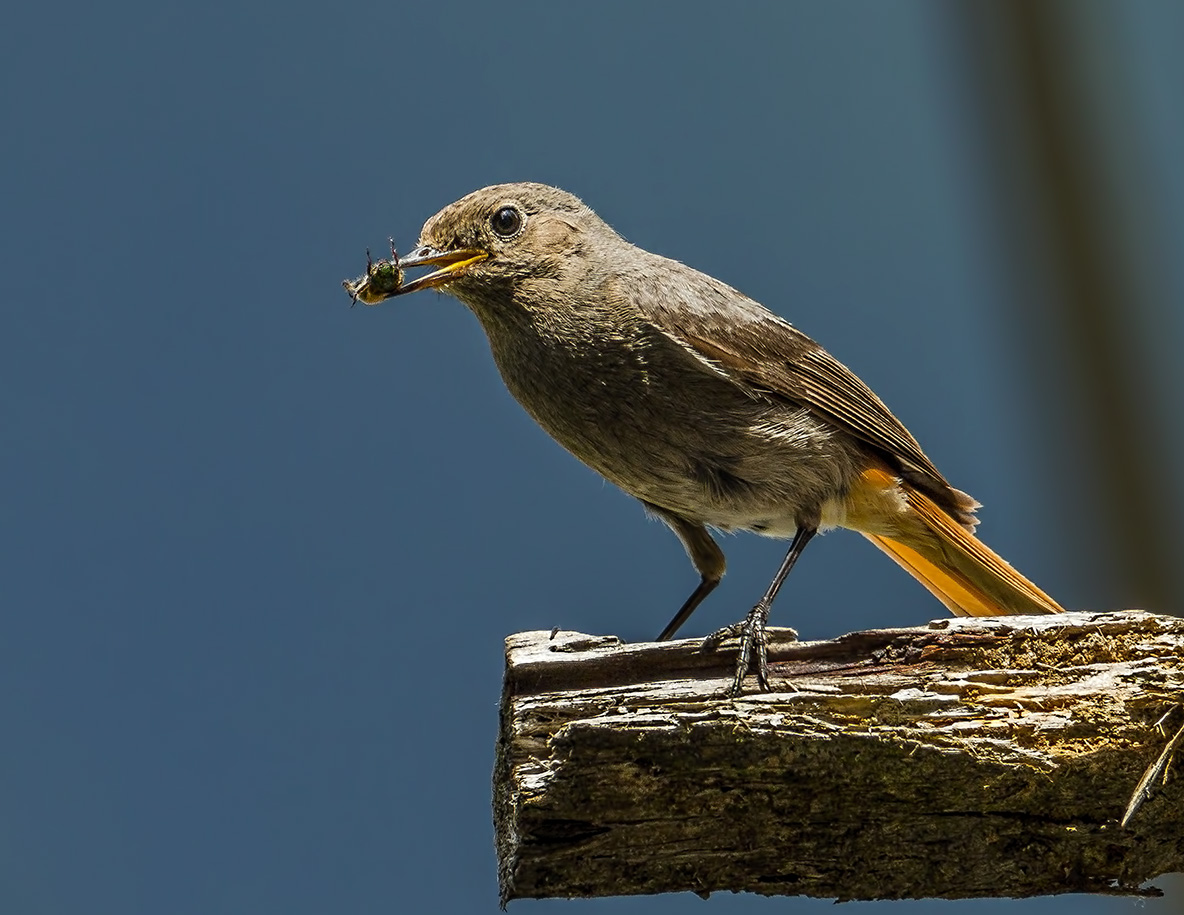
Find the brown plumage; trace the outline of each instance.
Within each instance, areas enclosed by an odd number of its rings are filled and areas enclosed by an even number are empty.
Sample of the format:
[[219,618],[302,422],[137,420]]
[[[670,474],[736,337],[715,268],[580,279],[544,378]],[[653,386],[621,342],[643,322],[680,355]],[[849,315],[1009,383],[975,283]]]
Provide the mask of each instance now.
[[974,537],[976,501],[947,482],[904,426],[858,377],[790,324],[719,280],[629,244],[573,195],[541,184],[495,185],[468,195],[427,220],[417,249],[392,269],[438,268],[396,289],[367,289],[364,280],[346,287],[366,303],[432,286],[454,295],[474,311],[487,333],[496,363],[509,390],[546,431],[576,456],[642,502],[678,534],[702,579],[659,638],[670,638],[723,576],[725,560],[708,529],[745,530],[794,539],[778,575],[745,620],[708,637],[709,648],[730,634],[742,637],[732,692],[737,693],[752,660],[762,688],[767,688],[764,630],[772,599],[805,545],[817,530],[839,525],[861,532],[919,580],[954,613],[975,615],[1057,612],[1062,608]]

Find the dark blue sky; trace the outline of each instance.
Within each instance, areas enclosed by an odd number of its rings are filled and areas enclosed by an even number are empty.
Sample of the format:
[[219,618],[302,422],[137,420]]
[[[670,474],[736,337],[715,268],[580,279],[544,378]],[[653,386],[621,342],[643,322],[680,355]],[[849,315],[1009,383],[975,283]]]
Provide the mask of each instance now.
[[[0,910],[12,913],[495,912],[497,900],[489,802],[504,635],[555,626],[640,640],[657,634],[696,579],[675,537],[538,431],[500,385],[477,321],[453,300],[430,293],[352,310],[339,282],[362,271],[366,248],[411,247],[425,218],[464,193],[494,182],[535,179],[575,191],[630,240],[723,278],[787,317],[857,371],[897,412],[953,483],[984,501],[982,537],[1068,607],[1125,602],[1089,577],[1096,558],[1057,548],[1068,535],[1049,489],[1056,445],[1034,440],[1025,351],[999,302],[1010,293],[980,149],[981,119],[953,27],[937,3],[715,4],[72,4],[24,4],[7,12],[0,44],[3,182],[0,572],[4,602],[0,655]],[[812,639],[866,626],[924,623],[943,608],[859,537],[839,531],[811,546],[772,615]],[[1181,8],[1126,4],[1113,53],[1132,67],[1133,117],[1158,168],[1174,301],[1181,302],[1184,134],[1179,117]],[[725,539],[730,575],[684,632],[699,635],[744,613],[773,574],[786,545],[740,535]],[[515,904],[514,909],[614,912],[829,910],[829,903],[720,896]],[[955,904],[956,911],[1127,911],[1127,901]],[[1155,325],[1163,353],[1184,342],[1176,312]],[[933,911],[950,905],[912,903],[895,911]]]

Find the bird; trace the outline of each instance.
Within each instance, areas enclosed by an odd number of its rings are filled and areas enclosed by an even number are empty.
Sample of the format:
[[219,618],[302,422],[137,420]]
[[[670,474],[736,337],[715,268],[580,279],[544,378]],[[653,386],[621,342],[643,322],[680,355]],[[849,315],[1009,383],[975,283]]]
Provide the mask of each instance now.
[[[977,500],[950,484],[881,399],[849,369],[788,321],[715,277],[631,244],[575,195],[544,184],[525,182],[489,186],[466,195],[428,219],[411,254],[371,264],[365,277],[345,284],[352,297],[371,304],[424,289],[436,289],[456,298],[473,312],[486,333],[494,361],[508,390],[534,420],[570,453],[640,502],[678,536],[701,580],[657,638],[670,640],[721,581],[727,562],[711,531],[745,531],[790,541],[788,551],[767,589],[742,620],[706,636],[702,648],[717,651],[729,637],[739,641],[729,695],[741,695],[746,677],[754,672],[759,690],[769,691],[766,629],[773,600],[806,546],[819,531],[841,527],[859,532],[915,578],[955,615],[1043,614],[1063,612],[1060,605],[975,537]],[[409,281],[405,273],[418,267],[430,271]]]

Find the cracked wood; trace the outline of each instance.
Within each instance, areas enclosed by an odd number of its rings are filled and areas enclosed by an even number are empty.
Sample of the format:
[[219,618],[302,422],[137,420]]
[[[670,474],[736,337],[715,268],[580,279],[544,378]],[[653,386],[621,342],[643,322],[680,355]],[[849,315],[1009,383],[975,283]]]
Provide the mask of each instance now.
[[503,902],[515,898],[728,890],[852,899],[1017,896],[1065,892],[1134,893],[1153,876],[1184,869],[1184,793],[1169,764],[1157,775],[1125,829],[1119,823],[1135,791],[1184,719],[1184,620],[1136,612],[944,619],[923,627],[857,632],[824,642],[795,642],[770,629],[771,693],[724,699],[733,654],[702,654],[698,640],[637,644],[565,631],[520,633],[509,638],[494,782],[496,835]]

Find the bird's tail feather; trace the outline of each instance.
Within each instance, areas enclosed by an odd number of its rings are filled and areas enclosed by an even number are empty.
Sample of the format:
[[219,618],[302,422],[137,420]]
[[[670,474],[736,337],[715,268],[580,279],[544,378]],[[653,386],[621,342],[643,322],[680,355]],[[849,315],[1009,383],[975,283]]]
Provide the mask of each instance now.
[[864,532],[865,536],[917,579],[955,615],[987,616],[1009,614],[1035,614],[1064,612],[1060,605],[979,540],[924,493],[906,482],[901,485],[912,522],[892,537]]

